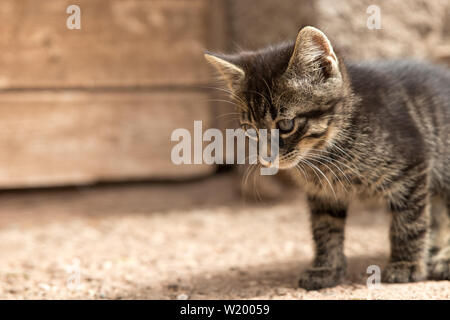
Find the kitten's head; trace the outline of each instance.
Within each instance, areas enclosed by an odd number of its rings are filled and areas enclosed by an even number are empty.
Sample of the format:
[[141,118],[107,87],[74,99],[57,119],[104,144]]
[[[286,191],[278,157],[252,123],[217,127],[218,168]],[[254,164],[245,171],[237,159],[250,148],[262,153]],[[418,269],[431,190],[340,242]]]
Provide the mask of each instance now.
[[318,28],[306,27],[299,32],[295,42],[251,52],[243,52],[233,55],[225,55],[205,54],[206,59],[217,68],[239,106],[242,129],[279,129],[279,168],[292,168],[304,157],[314,154],[330,146],[338,135],[343,122],[344,98],[350,93],[344,65],[337,57],[327,37]]

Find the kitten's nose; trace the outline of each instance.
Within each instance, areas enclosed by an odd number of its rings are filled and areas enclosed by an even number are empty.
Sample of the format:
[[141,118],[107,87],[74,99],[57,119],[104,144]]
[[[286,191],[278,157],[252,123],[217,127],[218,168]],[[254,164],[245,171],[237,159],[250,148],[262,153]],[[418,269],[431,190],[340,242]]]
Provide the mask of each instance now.
[[262,156],[259,156],[259,162],[265,167],[270,168],[278,166],[278,156],[273,159],[269,157],[266,158]]

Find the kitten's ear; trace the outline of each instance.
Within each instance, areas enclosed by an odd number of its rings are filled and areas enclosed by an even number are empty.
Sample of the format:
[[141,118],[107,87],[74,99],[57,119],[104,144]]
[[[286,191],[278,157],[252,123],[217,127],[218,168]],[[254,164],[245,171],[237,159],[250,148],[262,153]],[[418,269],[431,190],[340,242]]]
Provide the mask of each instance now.
[[319,76],[321,80],[336,76],[340,77],[339,64],[338,60],[329,40],[323,32],[316,28],[308,26],[301,29],[297,36],[294,50],[289,62],[287,70],[296,74],[307,75],[312,75]]
[[205,57],[207,61],[211,64],[218,70],[222,77],[227,83],[231,90],[234,90],[241,83],[245,76],[243,69],[229,59],[219,56],[208,53],[205,53]]

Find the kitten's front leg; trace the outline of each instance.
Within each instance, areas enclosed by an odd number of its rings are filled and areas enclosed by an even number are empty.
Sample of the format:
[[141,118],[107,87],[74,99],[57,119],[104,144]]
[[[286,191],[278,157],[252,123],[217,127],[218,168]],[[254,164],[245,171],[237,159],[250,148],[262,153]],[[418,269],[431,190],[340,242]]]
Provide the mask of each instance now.
[[411,190],[406,194],[404,193],[400,196],[391,200],[390,205],[392,213],[392,220],[390,232],[391,251],[390,262],[383,271],[382,280],[389,283],[399,283],[412,282],[424,280],[427,276],[427,260],[429,228],[429,212],[430,206],[426,178],[423,178],[412,183],[402,189]]
[[325,200],[314,197],[308,197],[308,201],[311,211],[311,222],[313,237],[315,245],[315,256],[312,268],[304,271],[300,278],[299,283],[299,287],[309,290],[315,290],[328,287],[333,287],[340,283],[346,273],[346,261],[343,250],[345,220],[347,211],[347,206],[333,201]]

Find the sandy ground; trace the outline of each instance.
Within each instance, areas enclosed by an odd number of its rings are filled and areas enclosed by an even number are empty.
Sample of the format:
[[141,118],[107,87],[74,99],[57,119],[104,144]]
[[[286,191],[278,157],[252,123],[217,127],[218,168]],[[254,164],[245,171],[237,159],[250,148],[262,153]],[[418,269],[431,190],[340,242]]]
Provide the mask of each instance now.
[[347,232],[346,252],[349,260],[349,275],[343,284],[335,288],[309,292],[296,287],[298,275],[309,263],[312,257],[311,238],[303,197],[276,204],[258,204],[244,203],[236,196],[231,174],[223,174],[207,180],[177,184],[137,184],[54,190],[3,192],[0,197],[0,298],[15,299],[266,299],[450,299],[450,285],[449,281],[390,285],[382,285],[380,289],[370,290],[365,286],[368,275],[365,271],[369,265],[385,266],[388,249],[387,235],[389,218],[383,211],[355,206],[351,209]]

